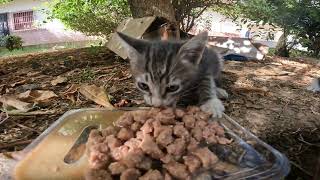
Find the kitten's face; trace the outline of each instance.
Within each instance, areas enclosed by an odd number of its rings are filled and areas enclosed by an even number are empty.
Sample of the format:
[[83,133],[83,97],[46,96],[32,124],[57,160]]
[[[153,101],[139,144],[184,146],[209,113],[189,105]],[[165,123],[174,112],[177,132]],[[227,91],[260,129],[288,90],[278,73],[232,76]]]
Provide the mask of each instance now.
[[155,107],[166,106],[174,106],[180,98],[187,94],[190,89],[190,84],[197,74],[198,63],[199,64],[202,57],[202,54],[206,44],[207,34],[199,35],[185,43],[175,42],[177,43],[163,41],[157,42],[148,42],[131,38],[123,34],[119,33],[120,41],[127,51],[130,62],[132,73],[135,79],[136,86],[143,94],[146,103]]

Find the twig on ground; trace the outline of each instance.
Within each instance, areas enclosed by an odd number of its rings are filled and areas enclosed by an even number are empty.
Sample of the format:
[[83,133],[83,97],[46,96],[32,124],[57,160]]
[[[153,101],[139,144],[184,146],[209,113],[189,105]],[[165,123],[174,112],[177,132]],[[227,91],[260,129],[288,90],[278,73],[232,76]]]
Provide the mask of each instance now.
[[101,79],[101,78],[109,76],[107,75],[109,74],[105,74],[98,76],[97,79]]
[[118,74],[116,73],[115,73],[112,75],[104,82],[103,87],[107,87],[106,86],[110,80],[116,76]]
[[[9,117],[8,113],[6,112],[1,112],[0,115],[0,125],[6,121]],[[6,114],[4,115],[7,116],[2,119],[3,114]]]
[[130,74],[129,76],[122,78],[118,79],[118,81],[121,81],[129,79],[133,76]]
[[296,73],[291,73],[287,72],[289,73],[274,74],[269,74],[255,75],[258,76],[286,76],[295,74]]
[[29,116],[44,115],[49,115],[56,114],[56,111],[54,110],[43,111],[39,110],[41,111],[36,111],[24,112],[20,112],[8,111],[7,114],[11,116]]
[[309,142],[305,141],[301,134],[299,134],[299,136],[298,140],[310,146],[313,146],[320,147],[320,144],[313,144]]
[[0,144],[0,149],[9,148],[16,146],[28,144],[32,142],[34,140],[32,139],[27,139],[29,140],[18,141],[7,144]]
[[300,166],[294,162],[292,161],[290,161],[290,163],[301,171],[307,175],[311,177],[313,176],[312,173],[311,173],[304,169]]
[[31,131],[36,133],[41,134],[42,132],[29,127],[16,122],[12,120],[10,120],[11,122],[17,126],[18,126],[22,128],[27,129]]

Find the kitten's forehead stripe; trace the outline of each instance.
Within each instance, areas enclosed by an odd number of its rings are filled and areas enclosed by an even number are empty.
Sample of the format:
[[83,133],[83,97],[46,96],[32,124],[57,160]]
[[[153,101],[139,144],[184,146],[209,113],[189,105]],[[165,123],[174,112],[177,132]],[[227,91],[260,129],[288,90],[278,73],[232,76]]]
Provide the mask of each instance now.
[[171,65],[172,59],[172,54],[173,56],[172,52],[168,52],[166,56],[164,65],[163,66],[164,71],[162,73],[160,77],[160,81],[162,82],[165,77],[165,83],[168,83],[169,76],[168,73]]
[[151,80],[153,83],[154,81],[154,76],[152,66],[153,62],[152,64],[152,55],[153,57],[152,53],[153,54],[152,48],[151,46],[149,47],[147,53],[148,51],[147,62],[148,62],[146,67],[146,71],[150,74]]
[[145,76],[145,81],[148,82],[149,81],[148,74],[143,75]]

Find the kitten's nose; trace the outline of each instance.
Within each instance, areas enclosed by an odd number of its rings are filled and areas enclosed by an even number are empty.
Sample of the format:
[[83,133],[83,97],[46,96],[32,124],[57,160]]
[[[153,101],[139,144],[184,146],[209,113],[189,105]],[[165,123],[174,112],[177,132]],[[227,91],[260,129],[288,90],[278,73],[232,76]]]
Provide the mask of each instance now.
[[160,107],[164,104],[162,104],[162,100],[157,98],[153,98],[152,101],[152,106],[156,107]]

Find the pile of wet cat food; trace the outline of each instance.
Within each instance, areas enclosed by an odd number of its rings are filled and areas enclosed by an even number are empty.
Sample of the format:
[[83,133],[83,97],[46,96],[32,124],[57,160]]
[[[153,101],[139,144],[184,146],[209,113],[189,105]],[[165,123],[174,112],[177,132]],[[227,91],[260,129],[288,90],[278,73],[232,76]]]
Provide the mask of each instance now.
[[220,173],[237,171],[237,167],[229,163],[222,161],[210,148],[210,146],[223,145],[228,145],[233,141],[225,137],[224,129],[215,121],[209,120],[210,114],[203,112],[197,107],[188,107],[186,110],[169,108],[165,109],[152,109],[148,111],[143,110],[127,112],[116,121],[114,125],[100,131],[94,130],[91,132],[87,143],[87,152],[90,170],[85,174],[86,180],[107,179],[133,180],[138,179],[144,180],[197,179],[210,179],[215,175],[212,173]]

